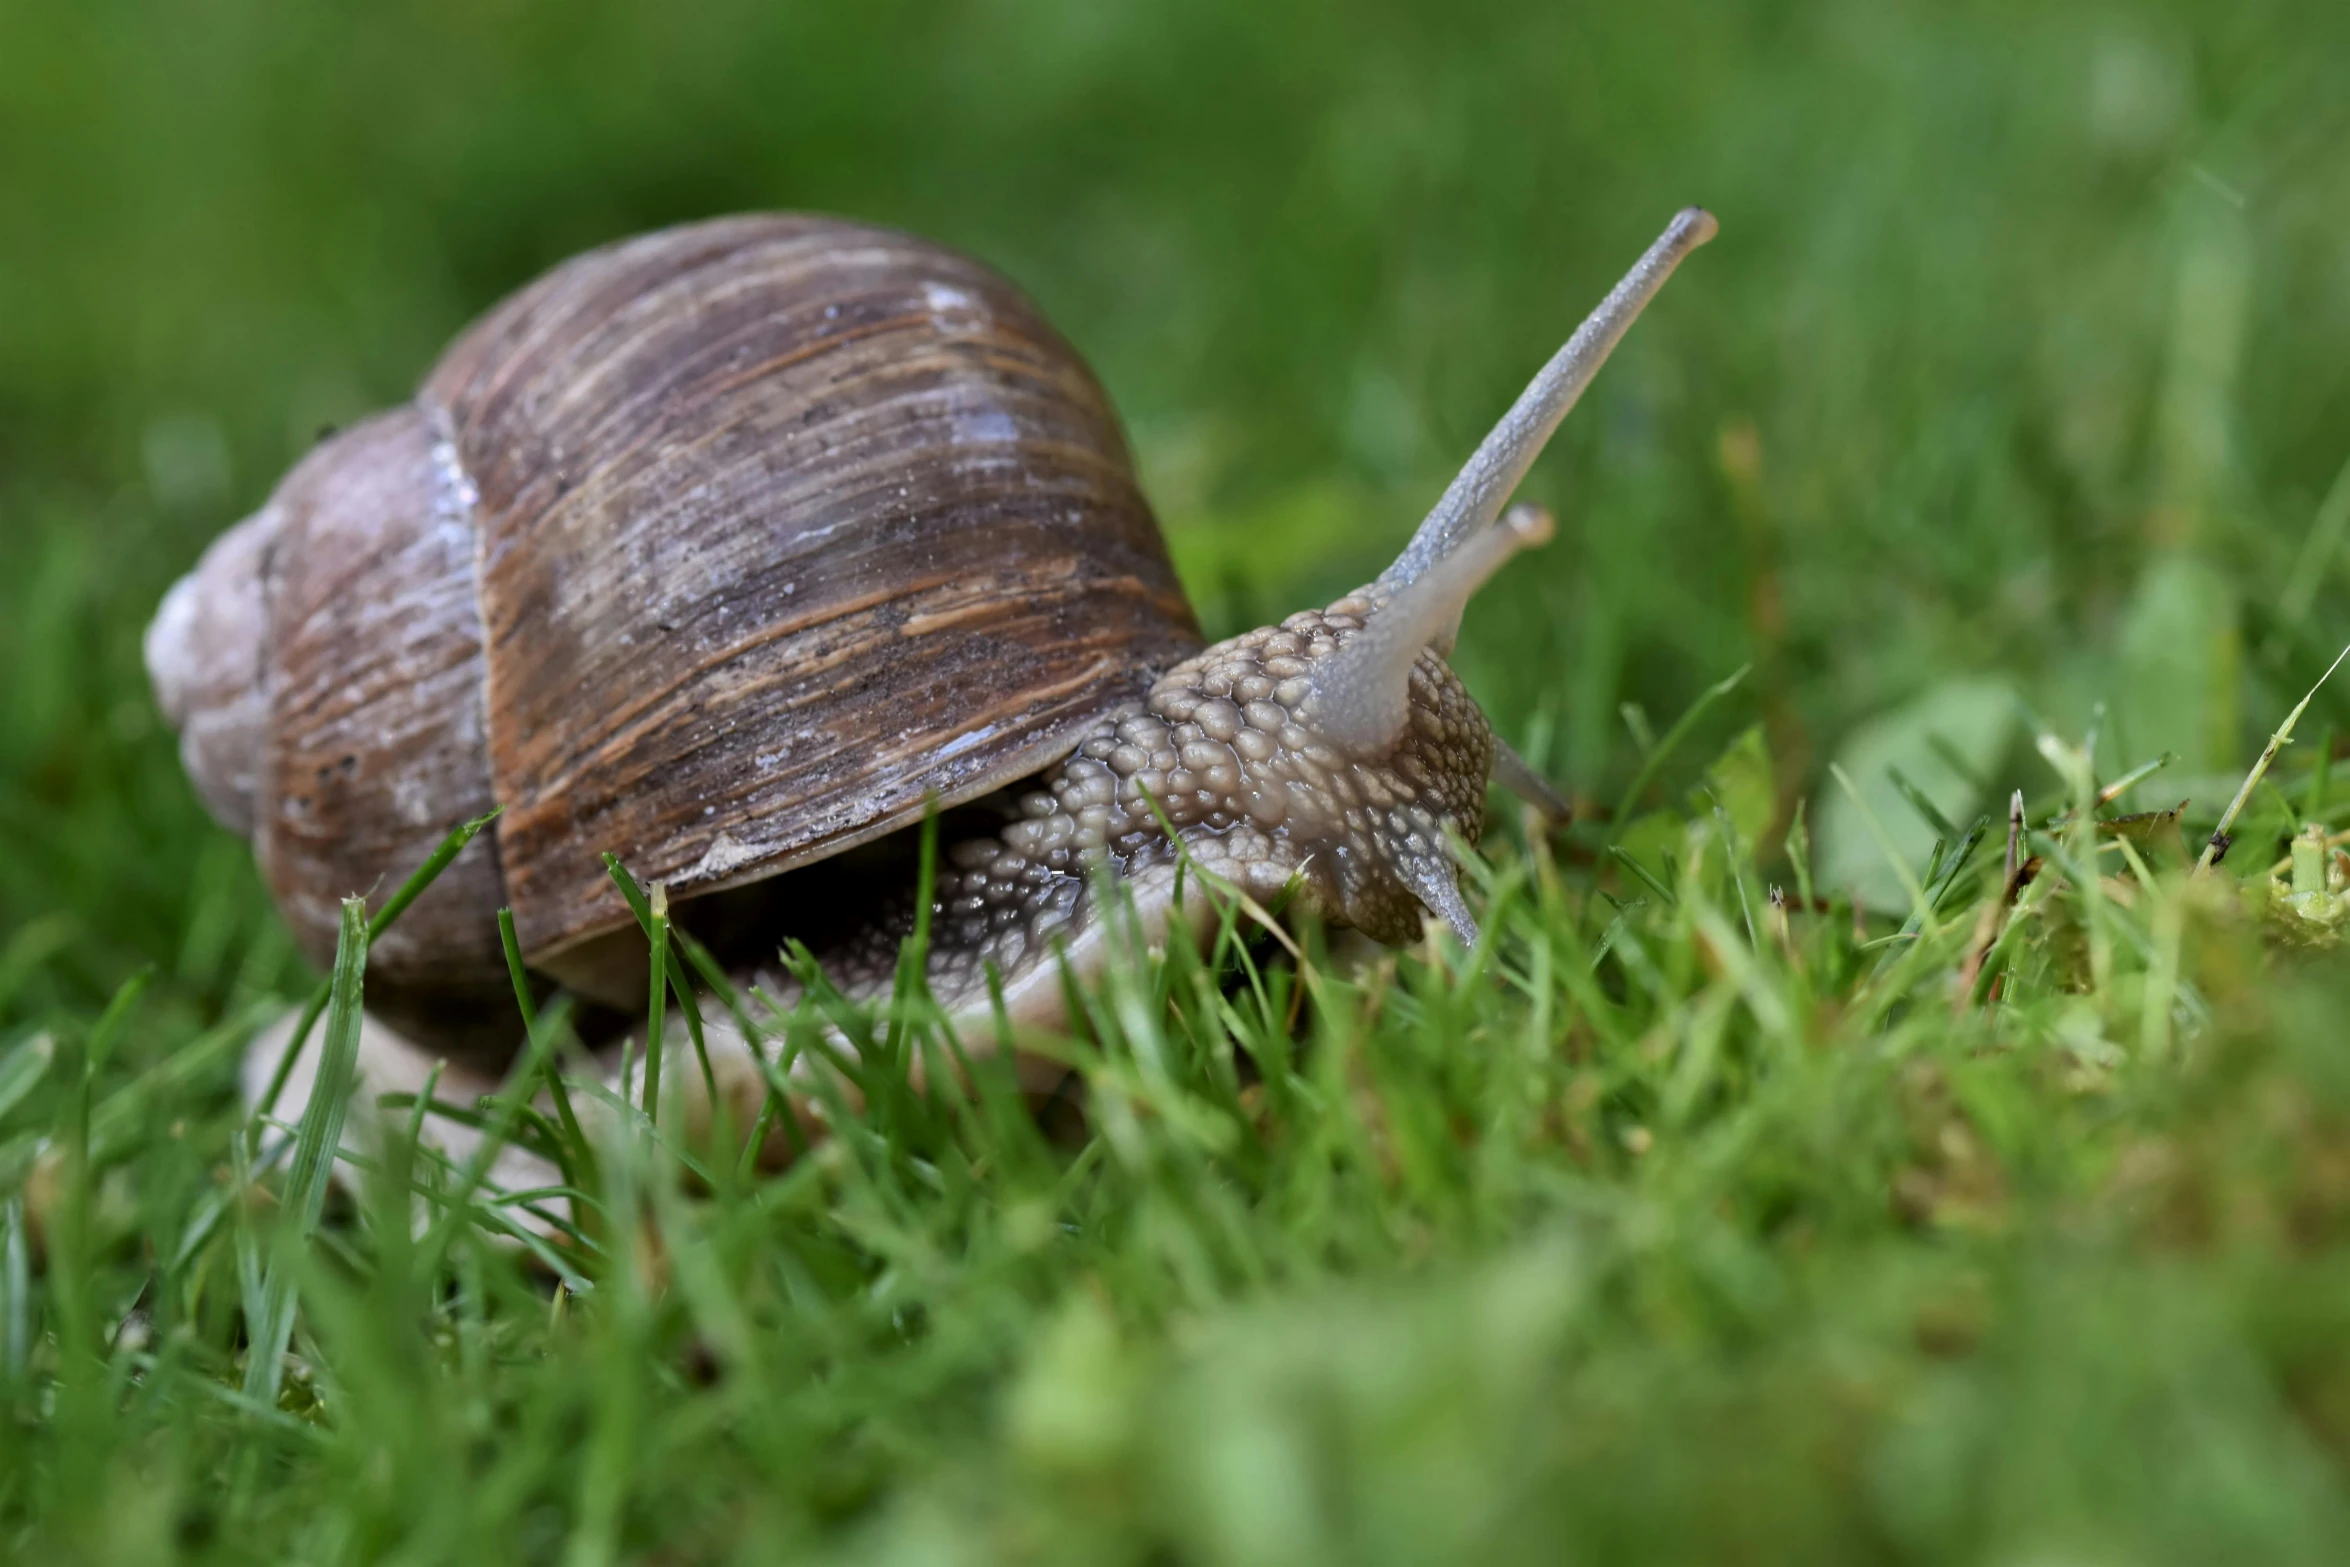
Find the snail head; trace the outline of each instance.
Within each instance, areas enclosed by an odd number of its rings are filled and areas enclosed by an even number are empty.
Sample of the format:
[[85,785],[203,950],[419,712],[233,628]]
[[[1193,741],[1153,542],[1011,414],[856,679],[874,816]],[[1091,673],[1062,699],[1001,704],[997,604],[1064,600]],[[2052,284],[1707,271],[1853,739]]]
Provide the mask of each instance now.
[[1297,878],[1323,913],[1391,944],[1416,938],[1424,911],[1442,919],[1471,943],[1477,926],[1461,894],[1451,839],[1474,845],[1481,834],[1487,788],[1496,780],[1557,817],[1565,815],[1558,794],[1503,744],[1447,664],[1468,599],[1513,554],[1552,537],[1552,518],[1538,507],[1507,504],[1541,449],[1631,324],[1685,256],[1717,231],[1708,212],[1684,209],[1539,374],[1470,459],[1399,557],[1375,582],[1330,606],[1221,643],[1170,672],[1151,693],[1151,714],[1174,725],[1172,751],[1211,809],[1194,848],[1211,836],[1261,884],[1274,868]]

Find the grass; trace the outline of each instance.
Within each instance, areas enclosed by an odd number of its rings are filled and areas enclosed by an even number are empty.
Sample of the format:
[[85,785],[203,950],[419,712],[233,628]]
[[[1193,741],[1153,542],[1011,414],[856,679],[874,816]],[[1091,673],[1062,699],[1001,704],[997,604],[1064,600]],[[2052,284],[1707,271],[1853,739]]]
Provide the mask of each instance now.
[[[238,1176],[238,1117],[181,1075],[108,1071],[113,1046],[144,1018],[135,991],[87,1029],[35,1036],[0,1063],[9,1114],[3,1504],[26,1559],[977,1559],[1270,1561],[1550,1557],[1567,1540],[1595,1559],[1952,1559],[2091,1546],[2145,1558],[2330,1559],[2350,1531],[2340,1479],[2350,1402],[2340,1303],[2350,1214],[2350,1087],[2336,1039],[2340,893],[2193,866],[2185,840],[2101,831],[2083,752],[2044,737],[2070,782],[2028,805],[2013,872],[1981,829],[1921,867],[1911,918],[1871,922],[1762,884],[1755,738],[1618,836],[1670,834],[1678,852],[1615,894],[1542,839],[1495,857],[1485,945],[1348,965],[1251,945],[1235,910],[1207,959],[1133,957],[1104,979],[1060,1049],[1087,1085],[1084,1132],[1052,1142],[989,1068],[972,1098],[911,1089],[908,1061],[951,1048],[910,990],[847,1066],[870,1108],[780,1178],[751,1180],[721,1148],[680,1146],[630,1104],[576,1135],[501,1101],[487,1115],[592,1171],[561,1285],[513,1245],[478,1177],[401,1138],[348,1168],[357,1196],[320,1227],[329,1125],[314,1101],[285,1171]],[[352,904],[320,1049],[347,1071],[369,924]],[[771,1029],[778,1054],[818,1027],[814,1005]],[[534,1086],[554,1013],[516,1073]]]
[[[1698,4],[1602,8],[868,6],[175,8],[126,3],[0,11],[0,861],[0,1555],[30,1561],[519,1561],[2342,1560],[2350,1530],[2350,1097],[2337,848],[2350,685],[2311,685],[2344,643],[2350,122],[2324,68],[2348,43],[2338,5]],[[319,996],[313,1051],[348,1043],[356,962],[324,984],[296,960],[243,847],[202,819],[143,689],[135,638],[164,585],[329,423],[397,399],[466,317],[569,250],[658,222],[747,206],[819,206],[922,229],[995,261],[1040,297],[1117,396],[1188,584],[1219,633],[1334,595],[1374,572],[1507,396],[1675,206],[1697,199],[1724,223],[1607,372],[1532,481],[1563,533],[1478,601],[1457,662],[1508,737],[1599,811],[1550,842],[1497,821],[1480,950],[1400,953],[1366,969],[1224,932],[1212,961],[1131,957],[1092,991],[1061,1050],[1087,1083],[1083,1123],[1041,1127],[988,1072],[969,1100],[914,1093],[906,1063],[945,1046],[916,987],[852,1026],[866,1111],[780,1177],[666,1135],[582,1083],[547,1121],[509,1095],[476,1113],[566,1157],[560,1288],[476,1177],[395,1136],[326,1195],[327,1127],[256,1145],[235,1103],[235,1061],[263,1022]],[[561,1005],[539,1008],[523,1088],[563,1060]],[[2233,800],[2228,855],[2190,868]]]

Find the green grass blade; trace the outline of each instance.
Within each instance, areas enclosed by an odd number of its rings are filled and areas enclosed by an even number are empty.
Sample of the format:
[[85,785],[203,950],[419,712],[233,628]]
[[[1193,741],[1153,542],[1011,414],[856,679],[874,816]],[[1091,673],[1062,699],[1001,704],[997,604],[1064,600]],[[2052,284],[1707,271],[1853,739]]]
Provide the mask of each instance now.
[[1884,770],[1888,780],[1914,812],[1945,840],[1955,840],[1959,835],[1957,827],[1897,765],[1888,764]]
[[379,941],[470,845],[479,834],[493,824],[503,811],[495,809],[454,829],[369,921],[366,934],[369,942]]
[[[543,1058],[545,1087],[556,1113],[567,1155],[563,1164],[568,1178],[578,1185],[592,1156],[592,1148],[579,1123],[555,1053],[550,1051]],[[538,1035],[538,1011],[530,981],[521,953],[511,908],[500,910],[498,921],[503,950],[520,1015],[524,1024],[526,1045]]]
[[29,1364],[32,1344],[33,1296],[23,1197],[14,1193],[0,1204],[0,1376],[12,1383],[23,1376]]
[[333,1174],[352,1093],[363,1012],[363,982],[370,932],[364,900],[353,898],[344,902],[326,1017],[326,1031],[317,1077],[297,1131],[275,1249],[261,1287],[261,1320],[248,1324],[249,1349],[243,1391],[262,1405],[275,1405],[281,1384],[285,1352],[291,1340],[296,1299],[295,1258],[316,1232]]
[[1857,787],[1839,763],[1829,763],[1829,771],[1831,776],[1853,802],[1871,838],[1894,871],[1911,901],[1912,909],[1922,929],[1931,919],[1931,904],[1915,871],[1899,852],[1886,829]]
[[[369,942],[379,940],[438,878],[501,813],[495,810],[455,829],[367,924],[366,935]],[[272,1115],[311,1032],[330,1003],[333,981],[331,976],[311,996],[254,1111],[257,1121]]]
[[92,1077],[103,1070],[134,1009],[153,979],[154,971],[151,967],[141,971],[119,988],[90,1032],[85,1049],[85,1064]]
[[1726,809],[1716,802],[1713,812],[1740,908],[1748,949],[1760,950],[1745,873],[1744,857],[1734,825]]
[[645,1046],[646,1066],[643,1102],[646,1118],[655,1128],[659,1126],[659,1099],[663,1081],[666,1026],[665,1010],[668,990],[669,923],[666,887],[658,882],[652,889],[646,928],[649,960],[648,1009]]
[[646,1048],[648,1110],[657,1110],[665,1039],[667,998],[675,996],[710,1101],[716,1110],[718,1097],[714,1070],[708,1055],[704,1022],[696,995],[672,949],[680,935],[671,922],[666,887],[657,883],[648,896],[614,854],[605,854],[604,863],[647,938],[651,954],[648,1030],[651,1035]]
[[1752,664],[1742,664],[1730,674],[1706,689],[1653,747],[1648,750],[1632,780],[1621,796],[1608,828],[1611,834],[1630,821],[1645,791],[1664,764],[1708,713],[1734,692],[1744,681],[1752,668]]
[[2239,815],[2284,746],[2289,743],[2296,724],[2324,684],[2350,655],[2350,645],[2345,648],[2288,714],[2269,740],[2211,834],[2195,866],[2197,873],[2208,872],[2228,845],[2231,831]]
[[1608,844],[1606,850],[1610,857],[1630,872],[1668,907],[1676,905],[1678,900],[1667,885],[1627,850],[1616,844]]
[[[460,1171],[446,1199],[448,1209],[419,1249],[419,1278],[436,1276],[458,1227],[498,1157],[512,1139],[517,1122],[534,1088],[544,1081],[558,1041],[570,1033],[570,1007],[564,999],[540,1014],[534,1031],[483,1118],[481,1138]],[[415,1110],[421,1114],[426,1104],[421,1098]]]

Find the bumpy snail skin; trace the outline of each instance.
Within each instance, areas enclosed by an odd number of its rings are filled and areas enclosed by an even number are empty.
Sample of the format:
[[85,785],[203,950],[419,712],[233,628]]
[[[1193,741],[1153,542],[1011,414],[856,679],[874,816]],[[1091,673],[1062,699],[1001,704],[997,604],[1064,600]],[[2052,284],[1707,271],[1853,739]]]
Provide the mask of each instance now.
[[[1418,938],[1429,882],[1457,885],[1447,835],[1477,843],[1495,747],[1488,723],[1446,663],[1424,650],[1409,669],[1407,722],[1382,755],[1349,754],[1312,727],[1313,670],[1361,635],[1384,592],[1372,589],[1217,645],[1168,672],[1142,702],[1113,712],[1020,802],[1018,818],[998,832],[945,845],[931,927],[930,986],[947,1011],[984,1015],[990,964],[1011,996],[1028,994],[1032,971],[1056,969],[1055,947],[1081,954],[1095,911],[1094,874],[1113,868],[1150,928],[1163,927],[1172,887],[1176,836],[1194,864],[1263,901],[1296,883],[1306,907],[1392,945]],[[887,993],[911,910],[817,954],[829,978],[852,997]],[[1027,1018],[1058,1007],[1057,974]],[[772,973],[762,986],[789,994]]]

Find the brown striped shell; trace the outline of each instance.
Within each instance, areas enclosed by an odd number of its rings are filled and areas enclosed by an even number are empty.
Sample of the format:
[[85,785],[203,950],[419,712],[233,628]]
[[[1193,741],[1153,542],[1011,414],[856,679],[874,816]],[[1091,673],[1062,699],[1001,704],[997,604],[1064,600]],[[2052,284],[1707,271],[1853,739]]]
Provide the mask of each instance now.
[[173,592],[149,637],[149,667],[200,789],[221,819],[251,832],[270,887],[311,953],[331,951],[338,898],[398,883],[453,825],[498,804],[504,814],[375,954],[371,1006],[462,1016],[505,983],[494,914],[509,902],[531,961],[595,991],[597,939],[629,919],[599,860],[607,850],[681,899],[771,876],[917,821],[929,797],[953,805],[1038,771],[1200,641],[1106,397],[1076,354],[1009,283],[963,256],[897,233],[816,217],[756,215],[671,229],[578,256],[495,308],[445,353],[415,400],[324,442]]

